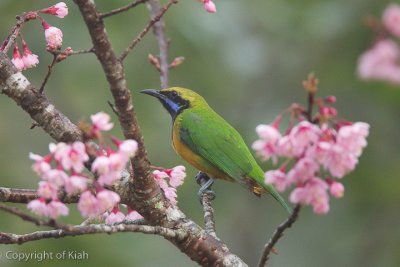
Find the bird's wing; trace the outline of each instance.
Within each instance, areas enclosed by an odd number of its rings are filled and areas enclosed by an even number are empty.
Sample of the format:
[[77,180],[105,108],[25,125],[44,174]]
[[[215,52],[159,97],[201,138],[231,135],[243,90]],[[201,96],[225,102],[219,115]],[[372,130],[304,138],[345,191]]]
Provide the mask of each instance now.
[[240,182],[253,170],[255,161],[248,148],[239,133],[222,118],[214,112],[209,110],[206,112],[184,112],[181,123],[180,137],[183,142],[194,152],[207,160],[216,167],[231,177]]
[[182,118],[181,123],[180,138],[192,151],[205,159],[219,169],[242,184],[247,185],[257,196],[266,190],[291,214],[291,209],[277,192],[272,185],[268,185],[264,183],[264,175],[262,170],[258,165],[239,133],[221,117],[210,109],[205,112],[189,112],[185,111],[181,114]]

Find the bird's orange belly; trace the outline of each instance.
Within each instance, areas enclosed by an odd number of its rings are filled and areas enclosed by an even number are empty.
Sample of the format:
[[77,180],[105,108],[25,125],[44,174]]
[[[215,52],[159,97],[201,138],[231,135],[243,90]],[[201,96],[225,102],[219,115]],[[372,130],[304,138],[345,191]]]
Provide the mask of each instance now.
[[233,181],[234,179],[230,177],[220,170],[207,161],[207,160],[195,153],[187,146],[180,140],[178,131],[173,131],[172,140],[173,145],[174,149],[180,156],[194,167],[200,171],[206,173],[213,178],[224,179],[224,180]]

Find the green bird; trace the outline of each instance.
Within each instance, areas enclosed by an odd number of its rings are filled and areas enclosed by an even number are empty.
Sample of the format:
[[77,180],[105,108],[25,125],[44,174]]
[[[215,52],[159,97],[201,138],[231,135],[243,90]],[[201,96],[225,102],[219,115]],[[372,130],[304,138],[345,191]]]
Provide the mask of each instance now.
[[269,193],[290,213],[290,209],[283,199],[272,186],[264,183],[264,172],[257,163],[241,136],[235,129],[212,109],[207,103],[203,97],[191,90],[178,87],[169,88],[160,90],[147,89],[140,92],[159,98],[159,100],[172,117],[173,126],[172,133],[172,141],[175,151],[184,159],[197,169],[209,175],[210,177],[239,183],[249,188],[251,192],[258,196],[265,192]]

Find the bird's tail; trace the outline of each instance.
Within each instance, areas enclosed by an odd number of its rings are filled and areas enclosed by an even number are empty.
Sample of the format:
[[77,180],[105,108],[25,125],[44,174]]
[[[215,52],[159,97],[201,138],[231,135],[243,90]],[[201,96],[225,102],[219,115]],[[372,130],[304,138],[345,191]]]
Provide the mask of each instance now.
[[265,191],[272,195],[273,198],[278,201],[279,204],[286,209],[286,211],[290,214],[292,211],[288,204],[285,201],[282,197],[276,190],[272,185],[268,185],[262,182],[258,184],[261,185]]

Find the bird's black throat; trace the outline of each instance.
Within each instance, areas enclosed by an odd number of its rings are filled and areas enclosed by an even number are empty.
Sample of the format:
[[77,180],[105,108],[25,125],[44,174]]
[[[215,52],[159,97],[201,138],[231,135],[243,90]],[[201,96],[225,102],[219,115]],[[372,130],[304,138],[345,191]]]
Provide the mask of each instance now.
[[171,115],[173,122],[175,119],[184,109],[189,108],[190,104],[191,103],[187,100],[181,97],[178,92],[174,91],[160,91],[151,89],[141,91],[141,92],[155,97],[161,102],[164,107],[169,113]]

